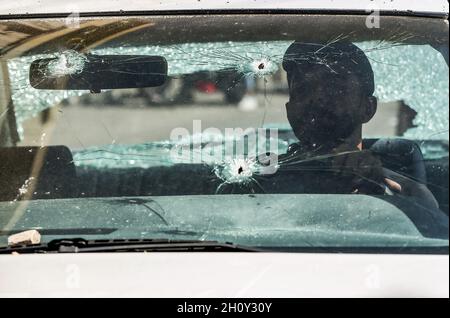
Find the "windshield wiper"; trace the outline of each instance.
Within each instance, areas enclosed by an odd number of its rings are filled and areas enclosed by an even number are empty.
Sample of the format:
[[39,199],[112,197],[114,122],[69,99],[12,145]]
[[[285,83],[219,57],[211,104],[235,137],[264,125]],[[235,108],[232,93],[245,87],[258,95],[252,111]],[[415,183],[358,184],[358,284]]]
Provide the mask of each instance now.
[[74,239],[65,239],[53,240],[46,244],[40,244],[20,246],[10,246],[0,248],[0,254],[10,254],[15,252],[21,254],[28,253],[87,253],[110,252],[261,252],[261,249],[238,245],[228,242],[189,240],[150,239],[109,240],[86,240],[79,237]]

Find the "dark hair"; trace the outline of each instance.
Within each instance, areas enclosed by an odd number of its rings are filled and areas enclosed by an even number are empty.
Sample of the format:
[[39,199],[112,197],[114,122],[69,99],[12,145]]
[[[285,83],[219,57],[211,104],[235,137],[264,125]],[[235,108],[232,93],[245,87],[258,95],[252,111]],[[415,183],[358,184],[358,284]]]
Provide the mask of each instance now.
[[283,68],[287,73],[289,83],[293,72],[300,71],[302,67],[310,66],[312,64],[323,65],[330,70],[330,74],[337,73],[344,73],[349,75],[353,74],[359,79],[361,86],[370,97],[374,92],[374,74],[370,63],[363,51],[354,44],[350,42],[338,42],[326,44],[296,42],[289,46],[283,57]]

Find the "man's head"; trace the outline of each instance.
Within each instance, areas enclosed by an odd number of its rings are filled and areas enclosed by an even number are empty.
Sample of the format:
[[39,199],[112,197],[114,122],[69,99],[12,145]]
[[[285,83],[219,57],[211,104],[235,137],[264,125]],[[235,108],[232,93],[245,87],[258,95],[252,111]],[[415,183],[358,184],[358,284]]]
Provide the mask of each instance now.
[[370,63],[361,49],[349,42],[338,42],[327,45],[294,42],[285,53],[283,60],[283,68],[287,71],[290,99],[286,106],[288,119],[296,135],[302,143],[312,145],[334,145],[342,143],[358,134],[360,138],[362,124],[368,122],[376,112],[377,101],[373,95],[374,89],[374,76]]

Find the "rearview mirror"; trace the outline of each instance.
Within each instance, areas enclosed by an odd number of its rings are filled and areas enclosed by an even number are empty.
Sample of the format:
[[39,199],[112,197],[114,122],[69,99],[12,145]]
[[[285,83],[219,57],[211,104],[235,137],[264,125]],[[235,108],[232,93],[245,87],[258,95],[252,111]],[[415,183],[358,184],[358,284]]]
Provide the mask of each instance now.
[[165,82],[167,77],[167,62],[165,58],[161,56],[129,55],[102,55],[82,54],[75,51],[65,51],[60,57],[54,58],[39,59],[32,62],[30,69],[29,77],[31,86],[37,89],[62,90],[89,90],[93,92],[99,92],[103,89],[138,88],[162,86]]

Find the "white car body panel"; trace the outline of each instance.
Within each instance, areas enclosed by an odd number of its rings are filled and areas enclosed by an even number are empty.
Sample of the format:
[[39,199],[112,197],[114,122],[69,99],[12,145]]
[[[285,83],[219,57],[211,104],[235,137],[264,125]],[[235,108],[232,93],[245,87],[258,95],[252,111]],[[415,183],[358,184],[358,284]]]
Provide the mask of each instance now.
[[10,255],[0,255],[0,297],[206,297],[425,297],[449,297],[449,255],[385,255],[363,254],[305,254],[283,253],[107,253],[97,254]]
[[46,14],[80,12],[108,12],[131,11],[172,11],[195,10],[228,10],[251,9],[292,9],[315,10],[364,11],[378,10],[383,11],[394,12],[433,14],[449,14],[449,3],[445,0],[395,0],[391,1],[375,0],[356,1],[352,0],[282,0],[278,1],[268,0],[258,0],[254,1],[238,0],[221,1],[217,0],[144,0],[99,0],[95,1],[87,0],[79,0],[70,2],[55,0],[18,0],[14,1],[3,1],[0,5],[0,15],[21,14]]

